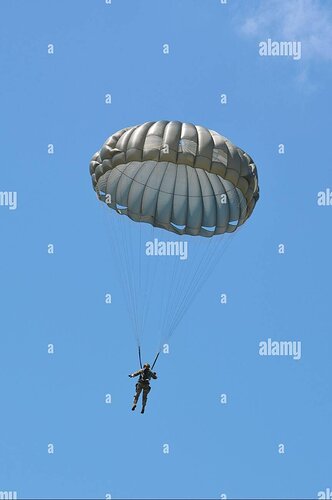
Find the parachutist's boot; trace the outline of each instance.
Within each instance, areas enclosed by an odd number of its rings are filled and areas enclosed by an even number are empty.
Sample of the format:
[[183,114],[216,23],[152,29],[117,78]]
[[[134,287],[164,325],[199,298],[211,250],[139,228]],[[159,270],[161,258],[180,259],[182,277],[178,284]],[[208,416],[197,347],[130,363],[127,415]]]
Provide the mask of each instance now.
[[145,406],[143,406],[141,412],[141,414],[143,414],[145,410]]
[[134,411],[136,408],[136,403],[134,403],[132,407],[132,411]]

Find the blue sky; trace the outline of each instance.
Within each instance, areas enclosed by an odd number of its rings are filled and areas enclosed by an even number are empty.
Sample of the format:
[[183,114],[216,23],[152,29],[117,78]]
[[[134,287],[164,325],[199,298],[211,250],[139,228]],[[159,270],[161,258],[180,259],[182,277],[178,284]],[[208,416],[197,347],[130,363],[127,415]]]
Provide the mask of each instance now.
[[[19,498],[130,498],[247,498],[317,498],[318,492],[332,487],[331,430],[331,206],[317,206],[317,193],[332,187],[330,158],[331,112],[332,7],[329,1],[302,0],[271,2],[229,0],[226,6],[215,0],[113,0],[109,6],[103,0],[7,1],[0,4],[1,109],[2,123],[0,139],[2,158],[0,191],[16,191],[19,199],[16,211],[0,205],[1,236],[1,392],[0,491],[16,491]],[[109,135],[124,127],[159,119],[188,121],[221,132],[253,157],[258,168],[261,196],[253,215],[223,254],[207,281],[201,287],[170,342],[170,353],[158,359],[158,381],[153,383],[145,416],[130,412],[134,384],[127,374],[138,368],[135,339],[126,307],[120,271],[108,246],[107,222],[92,189],[88,169],[90,159]],[[263,357],[258,354],[258,342],[269,339],[302,341],[302,358],[297,361],[289,357]],[[258,56],[258,43],[269,38],[278,41],[302,41],[302,59]],[[146,332],[145,351],[151,357],[155,350],[154,328]],[[112,306],[104,303],[105,292],[112,292]],[[105,93],[112,93],[112,105],[104,105]],[[227,293],[228,305],[220,305],[220,293]],[[151,293],[151,310],[158,307],[157,298]],[[55,354],[46,354],[49,342],[55,345]],[[55,255],[47,254],[47,244],[54,244]],[[53,56],[46,52],[50,42],[56,47]],[[219,104],[222,93],[227,93],[227,105]],[[168,56],[161,51],[166,42],[171,47]],[[285,255],[278,254],[278,244],[285,244]],[[220,403],[221,393],[229,397],[226,406]],[[54,155],[46,154],[49,143],[54,144]],[[277,154],[280,143],[285,144],[285,155]],[[54,454],[48,454],[48,443],[54,444]],[[113,404],[103,402],[110,392]],[[277,453],[282,442],[286,453]],[[170,452],[162,453],[167,442]]]

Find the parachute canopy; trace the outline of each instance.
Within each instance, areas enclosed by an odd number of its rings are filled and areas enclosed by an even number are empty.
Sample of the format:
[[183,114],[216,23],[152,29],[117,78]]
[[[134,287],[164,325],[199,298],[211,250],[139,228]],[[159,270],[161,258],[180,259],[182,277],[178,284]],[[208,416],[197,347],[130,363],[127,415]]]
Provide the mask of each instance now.
[[134,126],[120,130],[107,139],[99,152],[95,153],[90,163],[90,170],[93,186],[100,200],[105,202],[109,207],[137,222],[147,222],[157,227],[182,235],[202,236],[209,237],[227,232],[233,232],[249,218],[259,197],[258,179],[255,164],[249,155],[216,132],[203,127],[177,121],[156,121]]

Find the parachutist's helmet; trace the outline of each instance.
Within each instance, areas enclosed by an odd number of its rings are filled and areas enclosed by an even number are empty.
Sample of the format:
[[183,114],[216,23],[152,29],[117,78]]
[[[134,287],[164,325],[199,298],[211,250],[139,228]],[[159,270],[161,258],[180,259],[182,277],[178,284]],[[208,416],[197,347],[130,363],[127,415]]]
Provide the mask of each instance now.
[[143,367],[143,368],[148,369],[150,369],[150,364],[149,363],[145,363]]

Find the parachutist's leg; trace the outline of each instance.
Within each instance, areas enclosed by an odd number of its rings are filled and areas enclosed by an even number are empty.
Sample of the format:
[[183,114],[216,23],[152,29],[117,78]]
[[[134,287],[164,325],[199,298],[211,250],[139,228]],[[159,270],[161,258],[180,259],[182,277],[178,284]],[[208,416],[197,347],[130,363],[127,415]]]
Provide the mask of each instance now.
[[136,392],[134,397],[132,410],[135,410],[138,400],[142,390],[142,387],[140,383],[137,383],[136,386]]
[[142,412],[140,413],[144,413],[144,411],[147,401],[147,396],[151,389],[151,387],[149,386],[143,388],[142,407]]

